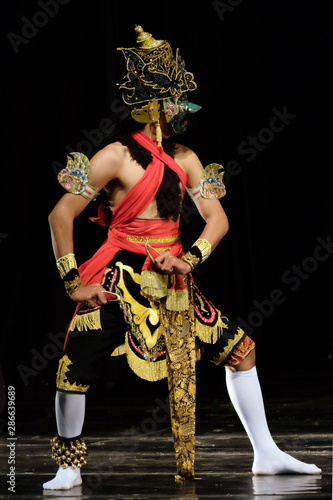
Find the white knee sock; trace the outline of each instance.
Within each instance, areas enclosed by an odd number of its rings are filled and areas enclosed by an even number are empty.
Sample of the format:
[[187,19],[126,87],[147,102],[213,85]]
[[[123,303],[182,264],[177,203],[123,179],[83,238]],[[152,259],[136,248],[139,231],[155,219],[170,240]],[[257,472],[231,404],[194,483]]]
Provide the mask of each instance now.
[[[85,414],[85,394],[74,394],[57,391],[55,401],[55,409],[58,434],[64,438],[71,438],[79,436],[81,434],[83,426]],[[68,490],[83,483],[82,482],[80,472],[80,468],[73,469],[69,467],[65,469],[60,466],[54,479],[43,484],[43,489],[60,490]]]
[[57,391],[55,401],[55,407],[58,435],[65,438],[75,437],[81,434],[83,426],[85,414],[85,394],[76,394]]
[[253,447],[254,453],[254,460],[252,470],[254,474],[272,474],[295,473],[314,474],[322,472],[315,465],[303,463],[282,452],[277,446],[273,440],[267,424],[261,390],[257,375],[256,367],[246,371],[232,371],[226,368],[226,381],[228,393],[232,403],[245,429]]

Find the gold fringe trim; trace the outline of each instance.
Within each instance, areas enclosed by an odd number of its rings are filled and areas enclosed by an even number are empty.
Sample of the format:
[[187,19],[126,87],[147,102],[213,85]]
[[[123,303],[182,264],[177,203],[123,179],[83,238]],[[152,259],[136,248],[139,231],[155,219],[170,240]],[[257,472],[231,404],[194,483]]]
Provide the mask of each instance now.
[[239,342],[244,335],[245,332],[240,328],[238,328],[238,332],[236,336],[232,339],[228,339],[228,345],[224,347],[224,349],[220,354],[219,352],[218,356],[211,360],[212,362],[218,366],[223,362],[230,352],[233,347]]
[[69,331],[74,331],[76,328],[78,331],[89,330],[101,330],[100,312],[100,308],[86,313],[80,314],[76,314],[70,326]]
[[127,361],[129,366],[136,375],[145,380],[153,382],[161,380],[167,376],[167,371],[166,360],[160,360],[153,362],[148,361],[140,359],[132,350],[129,345],[128,340],[128,336],[127,334],[125,342]]
[[188,289],[186,288],[187,289],[174,291],[175,290],[168,290],[169,294],[168,292],[166,302],[166,307],[168,310],[175,311],[186,311],[189,307],[189,298]]
[[57,374],[56,388],[68,391],[72,391],[84,393],[89,389],[90,385],[84,385],[80,384],[78,385],[74,382],[72,385],[67,379],[66,373],[69,371],[69,367],[72,363],[66,354],[59,361],[59,366]]
[[179,238],[179,234],[175,235],[162,237],[148,237],[134,236],[128,235],[126,236],[126,240],[137,243],[144,243],[144,244],[148,241],[151,243],[172,243],[178,240]]
[[203,342],[211,344],[215,344],[219,338],[223,335],[223,328],[228,328],[227,324],[223,322],[220,312],[218,312],[218,319],[216,324],[214,327],[202,323],[196,318],[196,334],[199,338]]
[[141,293],[151,301],[157,301],[166,298],[166,309],[174,311],[186,311],[189,307],[189,289],[188,284],[184,290],[175,290],[168,287],[170,280],[175,278],[173,275],[165,275],[147,270],[143,270],[141,274]]
[[149,298],[154,301],[166,297],[167,293],[168,279],[168,275],[158,273],[147,270],[143,270],[141,273],[141,290],[145,296]]

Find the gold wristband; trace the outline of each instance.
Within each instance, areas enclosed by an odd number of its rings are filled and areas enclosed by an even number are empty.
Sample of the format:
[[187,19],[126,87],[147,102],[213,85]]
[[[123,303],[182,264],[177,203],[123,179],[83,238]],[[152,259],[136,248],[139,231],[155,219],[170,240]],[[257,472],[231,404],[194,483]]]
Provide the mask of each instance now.
[[196,247],[200,250],[202,257],[201,262],[203,262],[208,258],[211,253],[211,245],[209,241],[208,240],[199,238],[192,246],[192,247]]
[[70,295],[71,294],[78,290],[81,286],[82,285],[80,277],[77,270],[75,275],[69,279],[68,280],[64,279],[64,284],[66,292]]
[[181,257],[181,261],[182,260],[189,264],[191,268],[191,271],[193,271],[196,266],[200,263],[200,258],[195,255],[193,255],[190,251],[185,254],[185,255]]
[[71,294],[78,290],[82,284],[78,270],[76,261],[75,256],[72,252],[66,255],[59,258],[56,262],[57,267],[60,275],[63,280],[66,291],[69,294]]
[[186,262],[190,265],[192,271],[200,263],[207,259],[211,252],[211,245],[209,241],[205,239],[200,238],[193,244],[191,248],[181,259]]
[[63,279],[66,275],[71,269],[77,269],[77,265],[74,253],[69,253],[57,259],[56,264],[61,278]]

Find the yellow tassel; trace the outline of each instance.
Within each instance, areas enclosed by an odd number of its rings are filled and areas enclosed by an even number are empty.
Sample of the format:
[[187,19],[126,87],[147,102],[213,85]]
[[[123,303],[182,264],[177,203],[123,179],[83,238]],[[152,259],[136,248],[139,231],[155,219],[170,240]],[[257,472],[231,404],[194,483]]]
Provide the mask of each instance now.
[[222,320],[220,312],[218,315],[218,319],[216,323],[213,327],[200,322],[197,318],[196,321],[196,334],[199,339],[204,342],[210,344],[215,344],[219,338],[223,335],[223,328],[228,328],[228,325]]
[[156,133],[156,138],[158,145],[158,147],[161,147],[162,145],[162,133],[159,121],[157,122]]
[[101,330],[100,309],[96,309],[96,310],[81,314],[77,314],[74,318],[72,322],[69,330],[73,332],[76,328],[78,331],[89,330]]
[[128,364],[131,369],[136,375],[145,380],[153,382],[161,380],[167,376],[167,370],[166,359],[160,360],[153,362],[147,361],[140,358],[134,353],[129,345],[128,340],[128,336],[126,335],[125,345],[126,347],[126,355]]

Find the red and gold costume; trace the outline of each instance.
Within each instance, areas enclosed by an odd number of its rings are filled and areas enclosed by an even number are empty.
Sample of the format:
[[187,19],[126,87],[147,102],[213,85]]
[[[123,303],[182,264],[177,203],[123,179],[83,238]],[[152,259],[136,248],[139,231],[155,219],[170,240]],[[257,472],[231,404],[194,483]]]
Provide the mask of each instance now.
[[241,329],[234,325],[202,295],[195,285],[191,276],[161,274],[155,271],[147,254],[145,244],[149,241],[150,253],[155,256],[166,250],[178,257],[184,256],[179,231],[179,221],[165,220],[146,220],[138,218],[155,197],[161,183],[166,165],[177,173],[184,193],[187,179],[186,175],[176,162],[142,132],[136,132],[131,136],[142,146],[150,151],[153,159],[142,177],[114,209],[107,239],[94,256],[78,269],[83,284],[101,283],[107,291],[117,294],[119,305],[114,300],[105,305],[88,310],[82,303],[78,306],[70,325],[64,348],[64,354],[60,360],[57,381],[58,390],[74,392],[85,392],[98,378],[103,361],[110,355],[126,354],[129,366],[141,378],[152,381],[168,377],[172,429],[175,441],[178,475],[181,479],[194,477],[195,395],[195,365],[200,353],[200,345],[204,345],[212,361],[220,366],[229,361],[233,364],[253,350],[254,344]]
[[[194,283],[192,275],[164,274],[156,271],[154,260],[161,253],[167,251],[186,262],[192,269],[210,255],[211,243],[204,238],[199,238],[185,255],[180,238],[179,221],[181,198],[186,188],[193,200],[219,198],[225,195],[222,166],[214,163],[207,166],[198,186],[187,186],[187,176],[177,163],[162,149],[162,130],[160,122],[162,114],[172,136],[181,133],[187,129],[187,115],[201,108],[188,101],[186,93],[195,89],[194,75],[187,71],[177,48],[175,57],[167,40],[156,40],[137,25],[137,47],[120,49],[126,60],[127,73],[121,85],[123,100],[130,109],[130,116],[140,124],[152,124],[156,134],[156,143],[139,131],[121,140],[135,161],[145,169],[144,174],[113,211],[107,239],[93,257],[78,269],[73,252],[57,258],[57,266],[67,292],[73,295],[83,285],[100,283],[110,299],[106,304],[91,308],[85,303],[79,303],[69,327],[57,374],[56,410],[58,434],[51,442],[53,457],[59,467],[56,477],[43,485],[45,489],[68,489],[81,484],[80,467],[85,464],[86,446],[81,434],[84,421],[85,395],[90,386],[97,383],[109,356],[126,355],[129,367],[140,377],[151,382],[168,378],[171,424],[174,439],[177,467],[176,480],[194,479],[196,382],[196,363],[201,353],[217,365],[237,366],[254,348],[254,342],[203,296]],[[227,387],[232,402],[247,432],[254,450],[253,474],[301,473],[319,473],[320,468],[300,462],[281,452],[273,441],[267,425],[259,383],[254,367],[238,371],[226,370]],[[70,154],[67,166],[58,175],[59,182],[70,192],[91,200],[98,196],[98,190],[89,184],[89,160],[80,152]],[[139,218],[154,200],[161,219],[147,220]],[[134,157],[140,147],[141,161]]]

